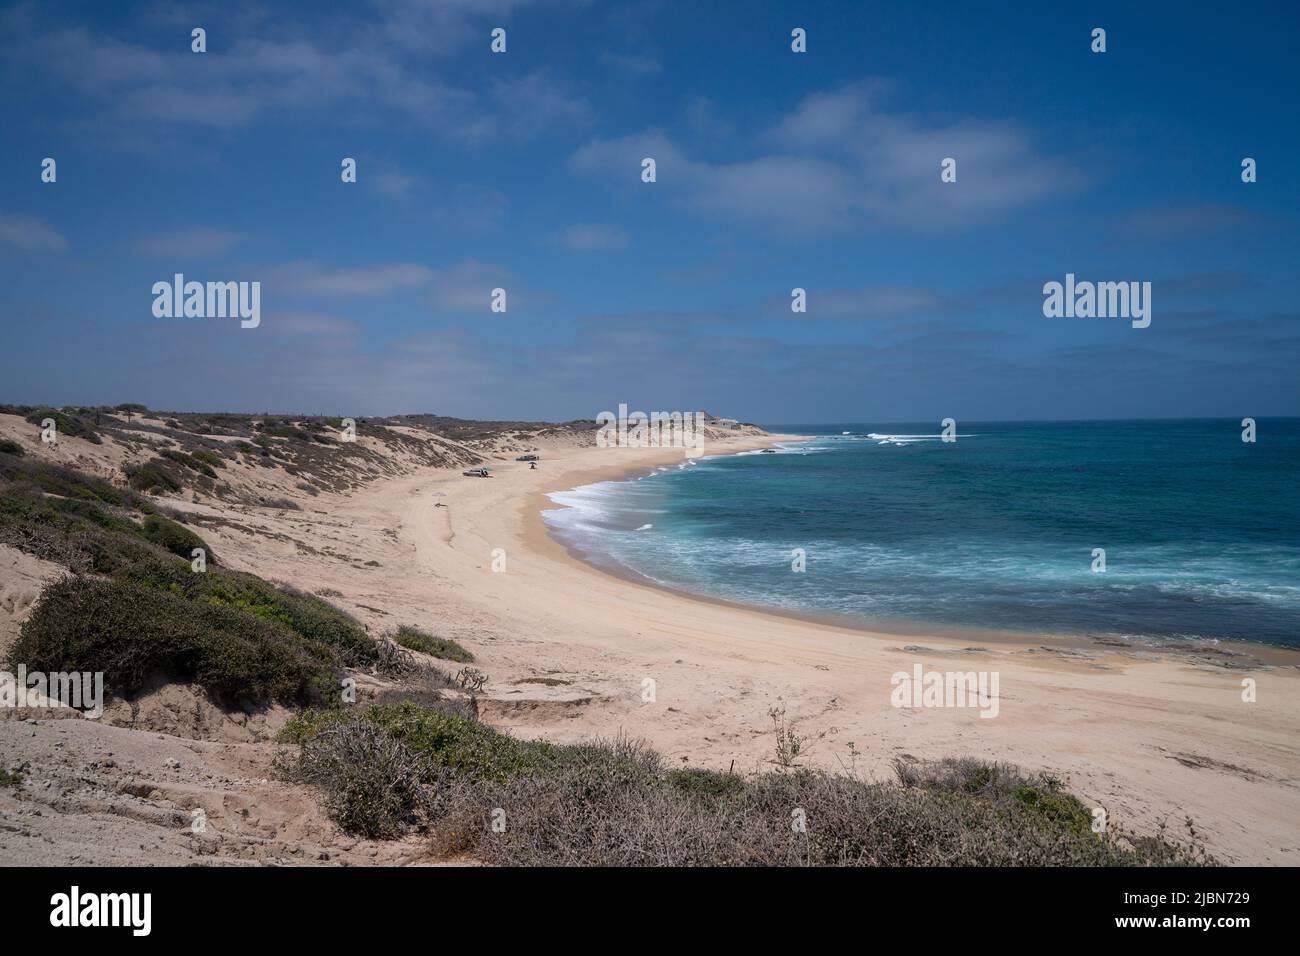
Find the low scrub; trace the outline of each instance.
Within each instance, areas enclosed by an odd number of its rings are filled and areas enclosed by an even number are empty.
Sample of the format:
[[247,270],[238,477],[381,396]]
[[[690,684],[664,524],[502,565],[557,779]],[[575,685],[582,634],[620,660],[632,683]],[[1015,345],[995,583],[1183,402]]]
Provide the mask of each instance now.
[[196,456],[181,451],[168,449],[161,452],[163,457],[184,467],[214,479],[217,477],[215,470],[208,462],[201,460]]
[[195,549],[202,549],[206,554],[206,563],[217,564],[216,558],[203,539],[198,534],[176,522],[156,514],[146,516],[142,525],[142,533],[145,538],[173,554],[191,560]]
[[147,493],[179,492],[183,487],[182,474],[175,465],[162,458],[156,458],[142,464],[129,464],[122,466],[131,489]]
[[[415,824],[426,830],[440,852],[468,853],[485,863],[501,865],[662,866],[916,866],[920,865],[1059,866],[1183,865],[1214,862],[1201,850],[1156,838],[1095,834],[1085,824],[1087,809],[1049,778],[1028,776],[1012,768],[971,761],[909,766],[897,782],[872,783],[847,775],[798,768],[743,775],[691,768],[665,769],[657,752],[627,738],[572,747],[517,740],[435,702],[431,707],[405,702],[372,706],[359,712],[304,713],[286,728],[283,739],[299,748],[281,755],[283,772],[321,788],[333,819],[353,833],[399,835]],[[390,801],[373,795],[382,773],[339,764],[339,754],[370,753],[402,782]]]
[[58,563],[78,572],[111,573],[135,561],[146,560],[159,554],[159,549],[144,537],[142,527],[131,520],[127,513],[90,499],[52,497],[40,487],[26,482],[0,482],[0,541],[42,559]]
[[464,647],[449,639],[437,637],[413,626],[403,625],[391,636],[394,642],[408,649],[428,654],[437,658],[463,663],[474,662],[474,656]]
[[161,561],[145,561],[123,568],[117,577],[149,589],[166,591],[196,603],[227,608],[283,625],[305,641],[331,648],[348,667],[374,664],[379,656],[378,644],[367,635],[362,625],[349,615],[315,596],[287,587],[278,587],[253,574],[223,570],[193,573],[187,565]]
[[146,512],[153,510],[146,501],[128,491],[117,488],[98,478],[48,462],[15,458],[0,459],[0,480],[31,485],[46,493],[61,497],[93,501],[120,507],[127,507]]
[[[219,567],[215,555],[198,533],[160,514],[137,494],[56,466],[7,457],[0,461],[0,542],[69,568],[75,575],[48,588],[23,628],[10,659],[38,670],[104,671],[108,692],[127,697],[155,677],[198,683],[218,698],[241,702],[277,700],[289,703],[321,705],[337,702],[341,667],[381,666],[380,647],[354,618],[313,595],[272,584],[256,576]],[[196,547],[207,551],[206,571],[194,572],[189,559]]]
[[44,422],[51,418],[54,422],[59,436],[79,437],[97,444],[102,444],[102,440],[92,424],[78,415],[73,415],[50,409],[43,409],[27,415],[25,421],[44,427]]
[[115,488],[102,480],[40,461],[11,458],[0,460],[0,543],[7,543],[40,558],[61,564],[76,572],[116,573],[133,564],[155,560],[173,554],[189,559],[194,548],[205,548],[210,562],[216,563],[212,551],[198,534],[161,515],[147,500],[129,490]]
[[299,759],[286,773],[291,779],[318,787],[324,794],[324,804],[329,814],[345,831],[368,838],[393,839],[401,837],[429,808],[429,791],[425,784],[432,774],[426,760],[392,736],[370,722],[353,718],[320,728]]
[[156,675],[198,684],[217,699],[234,703],[274,700],[302,705],[327,703],[337,693],[339,668],[336,656],[328,647],[308,641],[281,624],[236,609],[197,601],[127,581],[71,576],[48,586],[22,629],[10,657],[33,671],[103,671],[106,689],[115,696],[131,696]]

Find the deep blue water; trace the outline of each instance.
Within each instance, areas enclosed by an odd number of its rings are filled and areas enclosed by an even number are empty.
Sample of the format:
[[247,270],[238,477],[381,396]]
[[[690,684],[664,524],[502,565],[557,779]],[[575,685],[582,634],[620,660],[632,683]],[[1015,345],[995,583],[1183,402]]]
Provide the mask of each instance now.
[[[633,480],[592,485],[551,496],[568,507],[546,513],[554,534],[596,563],[615,563],[665,585],[759,606],[850,616],[869,625],[901,621],[1133,639],[1244,639],[1300,647],[1300,419],[1259,419],[1256,443],[1243,443],[1239,420],[1057,423],[961,423],[957,442],[939,442],[937,422],[771,426],[772,430],[818,436],[775,453],[716,456]],[[866,433],[935,437],[881,444]],[[795,548],[806,551],[806,571],[790,570]],[[1094,548],[1105,549],[1105,573],[1093,572]]]

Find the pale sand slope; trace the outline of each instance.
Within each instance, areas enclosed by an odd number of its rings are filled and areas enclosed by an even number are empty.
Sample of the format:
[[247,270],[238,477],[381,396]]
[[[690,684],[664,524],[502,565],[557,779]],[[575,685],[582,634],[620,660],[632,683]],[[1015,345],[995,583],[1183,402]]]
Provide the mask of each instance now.
[[[782,700],[804,737],[826,736],[809,746],[808,762],[831,767],[848,764],[853,741],[858,772],[885,777],[895,756],[979,756],[1052,771],[1117,824],[1150,832],[1163,817],[1180,837],[1188,815],[1212,851],[1226,862],[1300,864],[1300,676],[1293,663],[1245,671],[1130,650],[1091,647],[1077,657],[1042,650],[1043,643],[978,642],[987,652],[962,651],[973,643],[937,637],[894,637],[805,622],[685,597],[608,575],[571,558],[547,535],[539,514],[553,504],[539,493],[610,477],[639,466],[682,460],[680,450],[564,449],[535,471],[514,462],[501,465],[489,481],[444,473],[386,482],[355,502],[369,520],[394,527],[411,554],[405,567],[385,570],[429,611],[428,623],[465,639],[479,651],[495,696],[510,701],[508,682],[523,676],[552,676],[574,682],[557,688],[556,699],[578,701],[567,707],[520,704],[519,713],[488,713],[521,731],[563,741],[620,732],[649,739],[670,761],[747,770],[763,766],[774,752],[768,709]],[[987,720],[971,709],[894,709],[889,676],[918,662],[937,670],[997,670],[1001,681],[1000,714]],[[1258,680],[1258,702],[1241,701],[1242,677]],[[506,572],[491,572],[493,548],[506,551]],[[655,680],[656,701],[642,702],[642,679]],[[485,647],[473,639],[476,630],[501,636]],[[903,645],[925,645],[932,653],[904,652]],[[539,697],[536,687],[520,685],[531,701]]]
[[[1243,670],[1178,657],[1053,642],[871,634],[697,600],[615,578],[572,559],[546,535],[539,512],[554,506],[541,494],[683,458],[680,450],[603,450],[569,444],[541,449],[541,467],[497,460],[492,480],[461,477],[460,470],[424,468],[408,476],[378,480],[355,493],[301,499],[301,512],[167,500],[200,516],[224,516],[235,524],[197,526],[227,565],[318,592],[357,615],[375,634],[408,622],[465,643],[489,676],[484,717],[519,734],[565,742],[620,733],[646,738],[671,761],[748,771],[768,766],[774,747],[768,710],[781,703],[809,743],[806,763],[884,778],[896,757],[976,756],[1054,772],[1117,824],[1149,833],[1164,818],[1179,837],[1188,814],[1212,852],[1227,863],[1300,863],[1298,655],[1275,655],[1274,666]],[[428,858],[417,837],[391,845],[344,839],[324,818],[308,790],[274,780],[266,735],[283,715],[225,724],[175,689],[162,691],[140,710],[153,716],[133,728],[76,719],[21,723],[14,713],[0,715],[0,757],[30,759],[32,780],[22,797],[0,789],[0,862],[172,862],[188,859],[396,862]],[[890,675],[919,661],[933,670],[997,670],[1001,684],[1000,716],[981,720],[976,710],[896,709],[890,706]],[[14,625],[50,568],[14,569]],[[196,807],[206,807],[210,828],[202,838],[189,834],[184,818]],[[1241,702],[1241,677],[1258,680],[1258,703]],[[506,572],[491,572],[494,548],[505,549]],[[657,683],[654,703],[641,701],[646,677]],[[750,438],[710,453],[764,444]]]

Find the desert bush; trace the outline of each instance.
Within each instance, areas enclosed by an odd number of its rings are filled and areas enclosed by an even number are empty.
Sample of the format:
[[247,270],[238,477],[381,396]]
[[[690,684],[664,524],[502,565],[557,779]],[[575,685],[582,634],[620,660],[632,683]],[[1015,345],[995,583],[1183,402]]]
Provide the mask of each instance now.
[[387,638],[381,638],[377,643],[377,656],[374,662],[376,670],[380,673],[391,676],[401,676],[413,674],[419,667],[413,655]]
[[[364,711],[365,719],[427,758],[430,766],[453,768],[475,779],[507,780],[512,776],[539,772],[555,764],[557,749],[548,743],[522,741],[497,732],[469,717],[424,708],[408,700],[394,705],[373,705]],[[302,742],[309,739],[323,727],[335,725],[344,718],[328,712],[309,711],[295,717],[285,728],[281,738],[289,742]]]
[[8,454],[16,456],[23,456],[25,452],[21,445],[14,441],[9,439],[0,439],[0,453]]
[[429,685],[385,690],[375,696],[374,705],[382,707],[398,705],[409,702],[416,707],[475,721],[478,717],[478,708],[477,699],[473,697],[445,697],[437,684]]
[[288,703],[317,704],[329,702],[337,687],[337,658],[328,648],[303,640],[287,627],[237,609],[206,604],[130,582],[73,576],[50,585],[43,593],[12,650],[11,660],[41,671],[103,671],[106,688],[115,695],[127,696],[141,689],[150,677],[158,672],[174,680],[196,682],[215,697],[234,702],[277,700]]
[[322,728],[305,742],[296,760],[280,763],[283,774],[290,779],[320,788],[328,814],[347,832],[374,839],[394,839],[404,834],[409,826],[419,821],[429,801],[425,783],[432,775],[426,759],[369,721],[349,718]]
[[[1157,836],[1139,838],[1124,833],[1127,844],[1091,832],[1077,812],[1085,808],[1051,778],[972,760],[906,765],[898,783],[870,783],[851,776],[792,767],[746,776],[693,768],[665,769],[658,755],[643,744],[623,738],[572,747],[517,740],[464,716],[434,711],[410,701],[372,706],[357,715],[309,712],[292,722],[283,739],[306,744],[325,730],[358,719],[393,737],[422,765],[420,782],[432,793],[420,814],[438,850],[469,853],[486,863],[502,865],[663,866],[698,865],[752,866],[1077,865],[1180,865],[1213,862],[1201,852]],[[505,810],[505,830],[491,827],[495,808]]]
[[218,476],[212,466],[194,456],[174,449],[168,449],[161,452],[162,457],[174,462],[184,467],[214,479]]
[[96,444],[102,444],[102,439],[90,424],[77,415],[71,415],[51,409],[42,409],[26,416],[26,421],[40,426],[45,419],[53,419],[60,436],[80,437]]
[[688,793],[718,797],[743,791],[745,787],[744,778],[735,774],[697,768],[680,768],[669,771],[665,776],[669,785],[678,790]]
[[1092,813],[1075,797],[1065,792],[1059,779],[1046,774],[1029,775],[1016,767],[1000,763],[989,763],[969,758],[948,758],[924,763],[895,760],[894,767],[896,777],[903,786],[953,793],[976,794],[1004,807],[1011,805],[1026,816],[1037,818],[1081,836],[1091,831]]
[[463,663],[473,662],[474,658],[469,651],[454,641],[444,638],[437,637],[413,626],[401,625],[392,636],[392,640],[403,647],[442,659]]
[[191,558],[194,549],[203,549],[206,553],[206,561],[211,564],[218,563],[214,552],[198,534],[174,521],[155,514],[145,517],[142,528],[143,536],[148,540],[162,547],[170,553],[187,559]]
[[190,572],[188,566],[156,561],[143,561],[123,569],[118,577],[154,590],[165,590],[203,604],[230,608],[283,625],[307,642],[330,648],[345,666],[373,665],[378,658],[379,648],[354,618],[317,597],[287,586],[278,587],[252,574],[219,569],[200,574]]
[[131,488],[143,492],[175,492],[183,489],[183,482],[178,472],[162,458],[155,458],[143,464],[127,464],[122,467]]
[[487,684],[488,676],[475,668],[469,667],[463,667],[455,675],[455,682],[463,689],[473,693],[481,692]]
[[23,482],[4,484],[0,489],[0,541],[43,559],[61,564],[75,571],[94,571],[108,574],[130,563],[158,555],[158,550],[141,536],[141,527],[128,519],[112,513],[92,500],[48,497],[39,487]]
[[61,497],[102,502],[113,506],[134,507],[143,511],[151,510],[144,501],[130,492],[119,489],[100,479],[52,463],[36,460],[19,459],[15,457],[6,461],[0,460],[0,479],[30,484],[49,494]]
[[310,442],[314,439],[311,434],[291,424],[285,423],[266,423],[261,430],[263,435]]

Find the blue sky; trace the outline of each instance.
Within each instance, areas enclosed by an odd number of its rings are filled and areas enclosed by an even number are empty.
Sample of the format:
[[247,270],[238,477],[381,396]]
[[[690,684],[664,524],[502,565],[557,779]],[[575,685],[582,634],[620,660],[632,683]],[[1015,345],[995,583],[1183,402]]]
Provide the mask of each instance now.
[[[1271,415],[1300,414],[1297,71],[1300,14],[1294,4],[1041,4],[681,3],[556,0],[377,0],[346,5],[234,3],[20,3],[0,7],[0,324],[0,402],[91,404],[143,401],[154,408],[356,414],[427,412],[483,418],[589,419],[605,408],[697,409],[768,423]],[[262,282],[262,326],[217,319],[153,318],[151,286],[179,272],[194,280]],[[1085,280],[1152,282],[1152,322],[1044,317],[1042,285],[1070,272]],[[790,289],[807,289],[808,313],[790,313]],[[640,182],[641,157],[656,157],[658,182]],[[358,160],[358,183],[340,182],[341,158]],[[507,289],[507,313],[489,311],[491,288]],[[194,26],[207,30],[208,53],[189,52]],[[807,29],[808,53],[790,52],[792,28]],[[491,54],[489,32],[507,29],[507,53]],[[940,183],[942,158],[957,159],[957,183]],[[1090,52],[1090,30],[1107,29],[1107,53]],[[1242,184],[1239,164],[1255,157],[1259,182]],[[44,157],[57,159],[57,183],[39,181]]]

